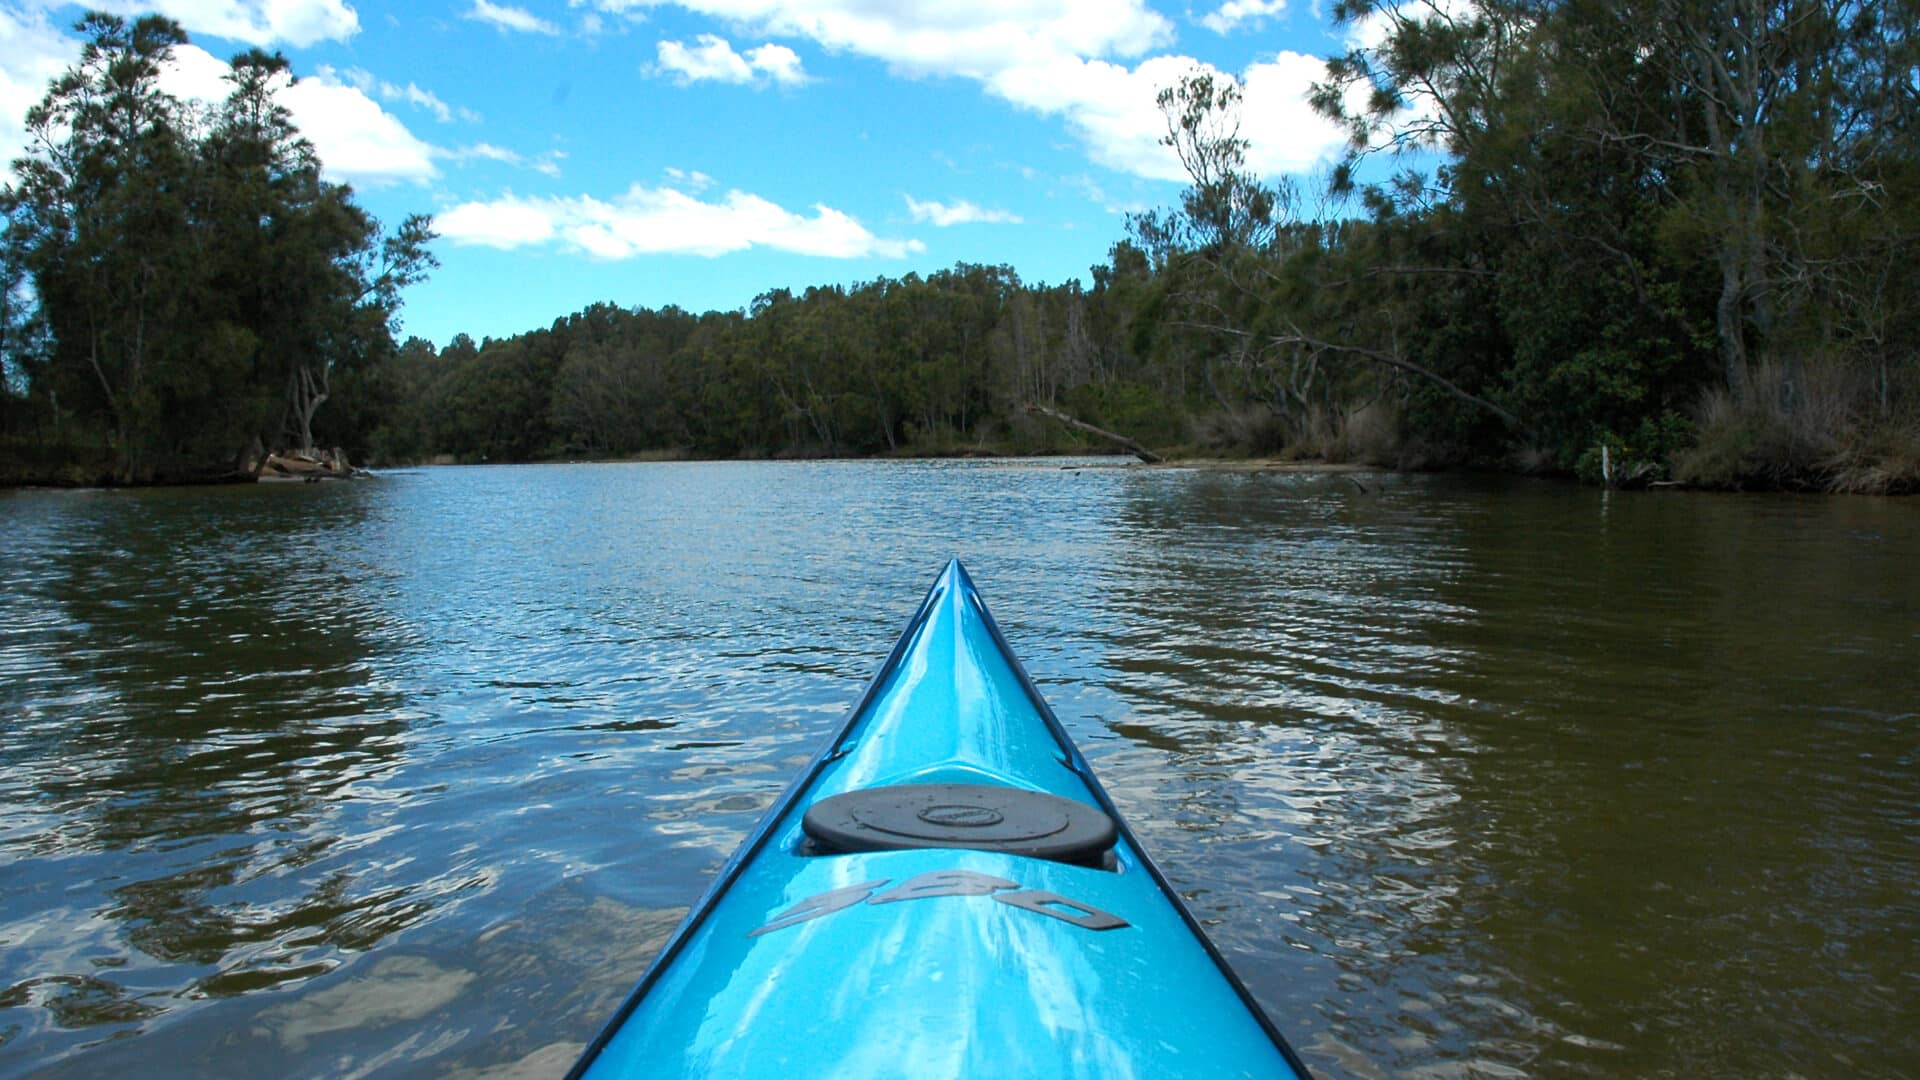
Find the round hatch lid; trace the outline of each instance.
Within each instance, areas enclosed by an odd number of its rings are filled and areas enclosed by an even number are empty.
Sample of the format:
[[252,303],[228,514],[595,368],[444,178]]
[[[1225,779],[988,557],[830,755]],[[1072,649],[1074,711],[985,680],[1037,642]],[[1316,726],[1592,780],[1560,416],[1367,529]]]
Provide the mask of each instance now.
[[1042,792],[996,785],[939,783],[898,785],[858,790],[826,798],[810,807],[803,817],[803,829],[821,852],[830,854],[937,847],[995,851],[1066,862],[1094,862],[1115,842],[1116,828],[1111,818],[1097,807]]

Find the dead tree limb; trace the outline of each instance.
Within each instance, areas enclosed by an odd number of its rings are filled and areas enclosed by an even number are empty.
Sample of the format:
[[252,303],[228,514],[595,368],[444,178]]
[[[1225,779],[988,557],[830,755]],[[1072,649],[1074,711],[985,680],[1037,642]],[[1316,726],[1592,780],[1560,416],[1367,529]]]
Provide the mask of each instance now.
[[1397,354],[1368,348],[1326,342],[1311,338],[1297,332],[1272,338],[1273,343],[1297,345],[1318,352],[1346,353],[1423,377],[1458,399],[1491,412],[1516,433],[1530,437],[1534,434],[1528,426],[1510,411],[1461,387],[1433,370]]
[[1123,448],[1145,463],[1161,463],[1163,458],[1131,438],[1089,424],[1052,408],[1034,403],[1028,403],[1025,407],[1029,413],[1038,413],[1080,431],[1097,436]]
[[[1537,434],[1515,414],[1487,399],[1465,389],[1435,371],[1397,353],[1324,341],[1304,334],[1294,326],[1289,333],[1266,336],[1266,344],[1273,346],[1293,346],[1318,354],[1330,353],[1350,355],[1424,378],[1455,398],[1486,410],[1501,420],[1511,431],[1537,441]],[[1250,332],[1223,326],[1192,323],[1175,324],[1247,339],[1256,337]]]

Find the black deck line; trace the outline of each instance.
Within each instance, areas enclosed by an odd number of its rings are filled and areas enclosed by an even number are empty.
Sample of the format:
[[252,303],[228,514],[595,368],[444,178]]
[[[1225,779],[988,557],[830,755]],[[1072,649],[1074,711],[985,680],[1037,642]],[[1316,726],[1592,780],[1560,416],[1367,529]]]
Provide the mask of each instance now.
[[701,925],[747,864],[764,847],[775,827],[828,763],[837,757],[845,739],[855,722],[862,717],[879,687],[896,668],[904,651],[926,620],[943,589],[936,580],[885,661],[824,747],[793,781],[727,863],[651,963],[634,988],[567,1073],[566,1080],[579,1080],[638,1006],[644,996]]
[[962,566],[961,577],[968,584],[976,606],[999,649],[1010,662],[1020,682],[1058,742],[1069,754],[1071,766],[1093,793],[1100,806],[1115,822],[1118,832],[1216,966],[1287,1061],[1304,1080],[1312,1080],[1312,1074],[1200,925],[1133,831],[1041,693],[1007,641]]

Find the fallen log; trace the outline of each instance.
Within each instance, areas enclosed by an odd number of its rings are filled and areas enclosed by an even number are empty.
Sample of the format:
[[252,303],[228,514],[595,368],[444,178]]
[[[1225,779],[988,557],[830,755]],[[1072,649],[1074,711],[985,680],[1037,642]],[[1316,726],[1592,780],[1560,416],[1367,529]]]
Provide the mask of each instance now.
[[330,452],[297,450],[269,453],[255,474],[260,482],[317,482],[324,480],[352,478],[360,472],[351,466],[343,452],[336,448]]
[[1040,414],[1080,431],[1102,438],[1124,449],[1144,462],[1159,463],[1163,461],[1162,457],[1129,437],[1097,427],[1054,409],[1035,403],[1028,403],[1025,407],[1027,412]]

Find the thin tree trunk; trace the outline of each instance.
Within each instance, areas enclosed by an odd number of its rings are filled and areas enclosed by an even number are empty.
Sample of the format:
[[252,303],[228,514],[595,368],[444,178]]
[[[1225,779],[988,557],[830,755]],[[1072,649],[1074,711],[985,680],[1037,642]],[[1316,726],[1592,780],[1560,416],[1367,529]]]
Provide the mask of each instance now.
[[1736,394],[1744,387],[1748,358],[1745,342],[1742,298],[1744,291],[1740,256],[1730,242],[1723,240],[1718,258],[1722,277],[1722,285],[1716,306],[1716,322],[1728,389]]

